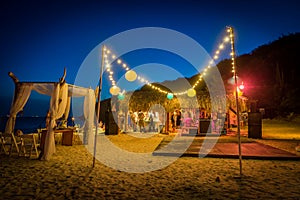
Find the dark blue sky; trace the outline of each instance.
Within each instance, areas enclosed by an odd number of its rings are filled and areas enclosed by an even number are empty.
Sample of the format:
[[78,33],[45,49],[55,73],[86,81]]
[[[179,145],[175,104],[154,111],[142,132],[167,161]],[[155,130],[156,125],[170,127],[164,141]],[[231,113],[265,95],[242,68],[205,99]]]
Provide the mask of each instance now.
[[[12,80],[6,75],[10,70],[22,81],[57,81],[63,72],[63,68],[67,66],[67,82],[73,83],[78,70],[84,59],[93,48],[106,39],[120,32],[139,27],[161,27],[176,30],[192,38],[202,45],[208,53],[212,53],[215,49],[217,43],[227,25],[234,26],[236,33],[236,50],[238,55],[251,52],[254,48],[272,41],[283,35],[300,31],[300,4],[296,1],[283,1],[273,0],[259,1],[255,0],[249,1],[206,1],[184,0],[143,0],[117,1],[113,0],[101,1],[60,1],[56,0],[48,1],[6,1],[1,1],[0,12],[1,29],[0,34],[0,73],[1,79],[0,88],[2,92],[0,96],[12,96],[14,87]],[[168,55],[163,60],[162,55],[153,56],[153,60],[142,57],[137,58],[131,55],[132,60],[125,60],[132,65],[138,65],[150,62],[160,62],[175,68],[182,67],[184,61],[168,62]],[[108,82],[103,82],[104,98],[108,97],[107,92],[110,86]],[[186,77],[193,75],[193,71],[186,70]],[[1,115],[8,109],[1,108]]]

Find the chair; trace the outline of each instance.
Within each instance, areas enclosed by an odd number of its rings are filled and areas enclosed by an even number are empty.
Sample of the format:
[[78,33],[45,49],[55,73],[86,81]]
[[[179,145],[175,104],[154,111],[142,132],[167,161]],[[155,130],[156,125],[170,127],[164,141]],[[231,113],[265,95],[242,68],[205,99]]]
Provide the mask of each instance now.
[[5,154],[7,154],[5,146],[5,142],[3,136],[2,137],[2,132],[0,132],[0,140],[1,146],[0,153],[1,155],[3,150]]
[[[22,141],[18,139],[16,139],[15,135],[11,133],[2,133],[1,136],[1,151],[2,153],[2,148],[6,155],[10,155],[11,156],[13,152],[13,151],[14,146],[18,155],[19,153],[19,145],[20,145]],[[7,148],[8,146],[8,150]]]
[[[22,155],[24,155],[26,157],[28,155],[28,158],[32,158],[30,157],[32,156],[34,152],[37,158],[39,157],[39,150],[38,150],[40,143],[39,145],[38,138],[39,136],[40,135],[32,133],[34,134],[24,134],[20,135],[21,141],[21,147],[19,152],[19,156]],[[27,152],[29,151],[30,152],[29,155]]]

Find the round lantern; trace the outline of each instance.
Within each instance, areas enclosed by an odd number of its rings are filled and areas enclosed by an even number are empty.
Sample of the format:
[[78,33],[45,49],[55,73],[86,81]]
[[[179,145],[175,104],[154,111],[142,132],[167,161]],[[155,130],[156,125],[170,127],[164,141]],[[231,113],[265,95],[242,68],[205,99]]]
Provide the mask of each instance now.
[[113,95],[118,95],[120,91],[120,88],[116,86],[112,86],[110,89],[110,93]]
[[124,100],[125,96],[124,94],[120,93],[118,95],[118,100]]
[[195,89],[191,88],[189,89],[188,89],[187,94],[189,97],[193,97],[197,94],[196,93]]
[[136,80],[137,76],[136,72],[132,70],[130,70],[126,72],[125,76],[126,80],[130,81],[131,82]]
[[167,99],[171,100],[171,98],[172,100],[174,96],[173,93],[168,93],[167,95]]

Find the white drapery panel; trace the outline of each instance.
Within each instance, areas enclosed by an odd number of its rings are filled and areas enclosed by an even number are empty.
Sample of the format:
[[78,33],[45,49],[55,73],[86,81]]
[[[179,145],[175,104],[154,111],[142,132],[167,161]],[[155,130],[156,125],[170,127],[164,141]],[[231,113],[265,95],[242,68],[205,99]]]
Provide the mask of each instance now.
[[53,92],[55,83],[35,83],[34,82],[33,87],[32,89],[41,94],[42,94],[46,95],[51,96]]
[[73,97],[80,97],[84,96],[84,99],[83,112],[85,120],[84,127],[83,127],[85,135],[84,136],[84,141],[83,141],[85,144],[91,142],[88,140],[92,139],[91,135],[92,135],[93,128],[95,116],[95,94],[93,89],[87,88],[78,87],[78,86],[69,85],[69,97],[70,95]]
[[93,90],[92,89],[88,89],[87,92],[88,92],[84,100],[84,112],[85,122],[84,131],[86,134],[85,142],[89,143],[87,144],[92,144],[93,139],[92,134],[92,130],[94,122],[95,116],[95,94]]
[[57,82],[54,87],[54,91],[51,97],[50,104],[49,112],[50,110],[50,125],[47,131],[47,134],[45,140],[44,153],[42,157],[42,160],[49,160],[52,155],[56,152],[54,134],[54,130],[53,130],[56,125],[56,120],[63,116],[65,112],[68,100],[68,85],[66,84],[61,85]]
[[32,88],[33,84],[29,84],[20,83],[16,84],[15,94],[14,96],[12,105],[10,111],[10,115],[8,120],[6,124],[5,132],[8,133],[13,133],[14,128],[15,124],[15,120],[17,113],[21,111],[24,107],[31,93]]
[[65,120],[67,120],[69,115],[71,103],[71,98],[69,95],[67,98],[67,103],[65,111],[63,115]]

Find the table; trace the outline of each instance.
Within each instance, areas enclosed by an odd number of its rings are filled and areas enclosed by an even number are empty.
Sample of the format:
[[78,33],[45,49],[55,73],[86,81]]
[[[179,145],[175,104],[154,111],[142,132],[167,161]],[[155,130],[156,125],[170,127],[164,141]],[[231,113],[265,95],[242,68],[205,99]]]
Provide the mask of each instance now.
[[[73,132],[76,130],[73,128],[67,128],[63,129],[58,129],[54,130],[54,133],[62,133],[62,145],[71,146],[72,146],[73,136]],[[44,149],[46,134],[47,133],[47,129],[42,129],[41,136],[40,148],[43,150]]]

